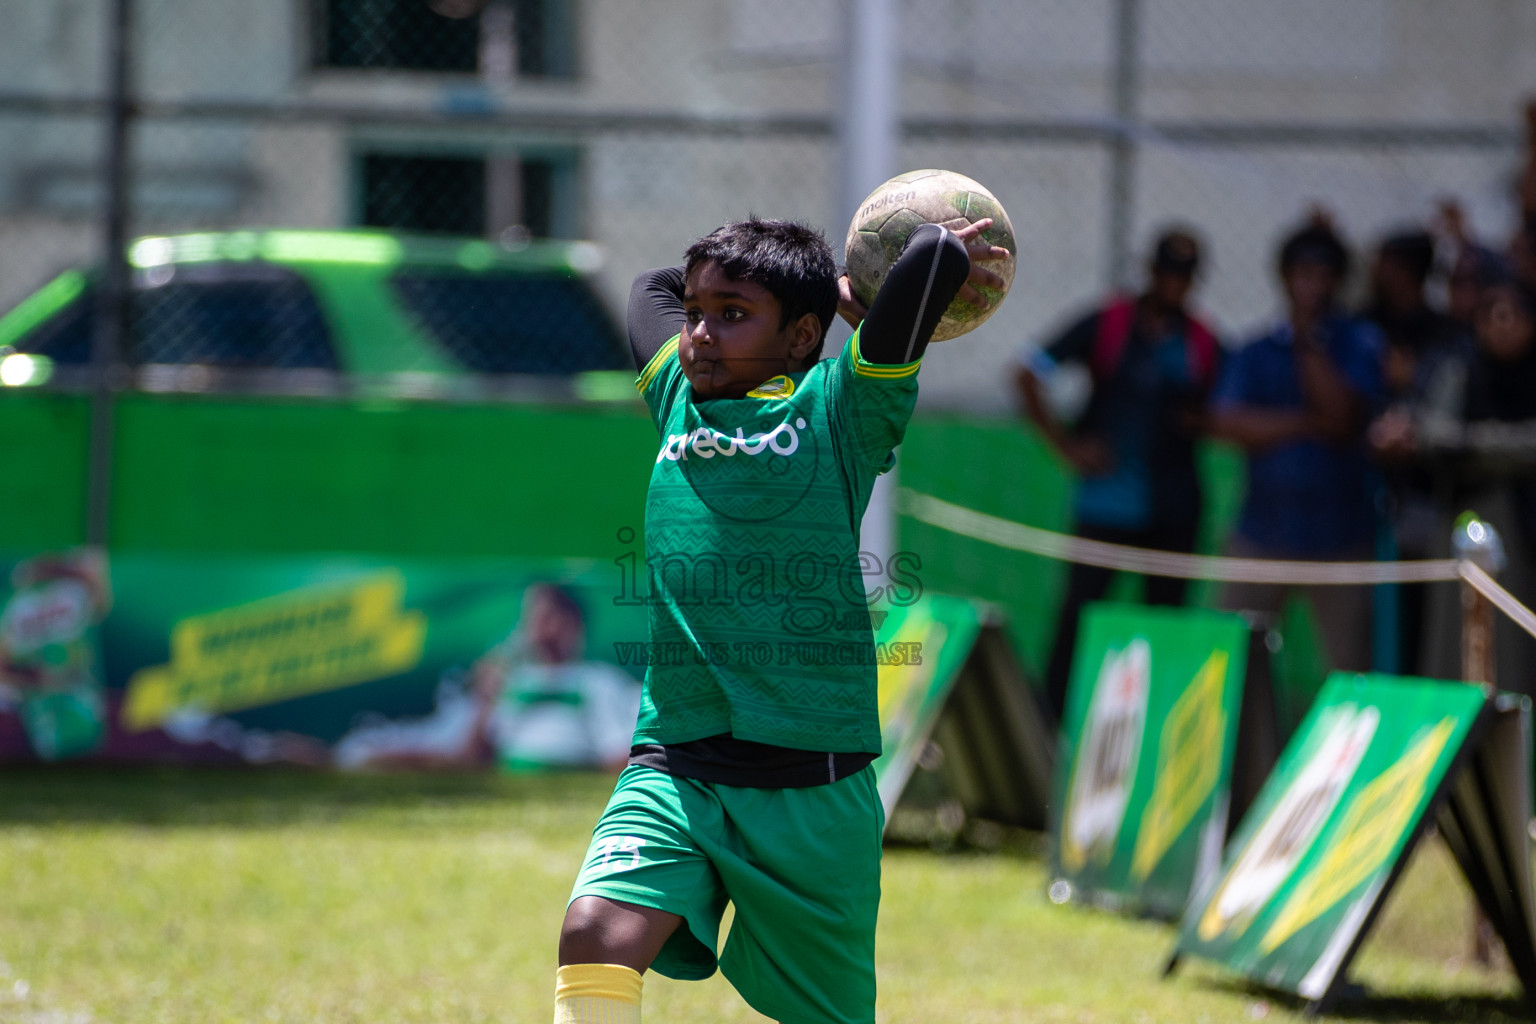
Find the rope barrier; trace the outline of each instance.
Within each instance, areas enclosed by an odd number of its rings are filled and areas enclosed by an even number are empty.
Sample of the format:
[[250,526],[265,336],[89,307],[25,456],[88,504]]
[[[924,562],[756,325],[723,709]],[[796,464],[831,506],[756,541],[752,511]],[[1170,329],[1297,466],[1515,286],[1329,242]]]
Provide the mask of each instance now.
[[1459,576],[1484,595],[1489,601],[1529,634],[1536,638],[1536,615],[1503,587],[1479,566],[1469,561],[1458,563]]
[[1081,538],[1031,526],[976,511],[908,488],[898,489],[898,510],[911,518],[972,539],[1039,556],[1143,574],[1206,580],[1278,584],[1323,585],[1348,585],[1465,580],[1525,631],[1536,638],[1536,615],[1472,561],[1449,559],[1384,562],[1330,562],[1241,558],[1173,553]]
[[924,523],[997,546],[1041,556],[1141,574],[1195,579],[1275,584],[1338,585],[1449,581],[1462,578],[1459,561],[1448,559],[1384,562],[1334,562],[1240,558],[1167,552],[1075,537],[992,516],[905,487],[898,490],[898,511]]

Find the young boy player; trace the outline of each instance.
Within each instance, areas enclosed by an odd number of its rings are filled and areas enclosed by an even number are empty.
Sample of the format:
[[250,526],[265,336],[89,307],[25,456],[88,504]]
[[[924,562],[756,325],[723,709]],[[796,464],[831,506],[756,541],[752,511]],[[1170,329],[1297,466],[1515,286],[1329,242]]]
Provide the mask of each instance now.
[[[651,271],[637,279],[630,298],[629,332],[643,394],[661,436],[645,516],[651,655],[632,753],[593,835],[560,935],[556,1024],[631,1024],[640,1020],[641,973],[650,968],[675,979],[703,979],[715,972],[719,922],[728,900],[736,913],[719,965],[751,1007],[786,1024],[870,1024],[875,1006],[874,946],[883,817],[871,764],[880,751],[873,641],[859,553],[859,526],[876,476],[890,467],[915,403],[919,363],[933,330],[954,297],[985,304],[975,285],[1002,283],[975,262],[1007,255],[979,240],[990,219],[956,232],[931,224],[916,229],[869,309],[862,309],[820,233],[794,223],[753,219],[720,228],[688,248],[685,267]],[[835,312],[858,328],[840,356],[819,360]]]

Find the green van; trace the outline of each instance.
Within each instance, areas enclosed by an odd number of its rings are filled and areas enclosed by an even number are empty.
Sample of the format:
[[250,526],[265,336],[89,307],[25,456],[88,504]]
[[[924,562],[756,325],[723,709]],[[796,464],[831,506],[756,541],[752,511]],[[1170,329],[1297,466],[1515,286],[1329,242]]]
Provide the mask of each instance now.
[[[485,240],[404,235],[370,230],[247,230],[140,238],[128,248],[133,275],[132,315],[124,356],[143,390],[247,390],[252,380],[267,382],[256,390],[328,391],[364,379],[404,375],[429,392],[466,378],[549,377],[628,369],[628,357],[620,331],[592,284],[601,256],[591,243],[539,241],[509,247]],[[63,376],[90,362],[95,286],[92,272],[73,268],[57,276],[0,319],[0,350],[46,357]]]

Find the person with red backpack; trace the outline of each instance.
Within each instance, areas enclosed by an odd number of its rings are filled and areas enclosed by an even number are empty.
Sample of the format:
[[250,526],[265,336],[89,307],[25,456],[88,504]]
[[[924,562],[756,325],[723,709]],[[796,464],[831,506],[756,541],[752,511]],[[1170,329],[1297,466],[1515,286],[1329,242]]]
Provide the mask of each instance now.
[[[1195,543],[1203,500],[1195,460],[1195,441],[1206,430],[1205,401],[1215,380],[1220,351],[1214,331],[1186,308],[1201,253],[1196,237],[1188,230],[1169,230],[1158,237],[1150,263],[1148,285],[1140,295],[1117,294],[1043,346],[1027,350],[1016,381],[1028,417],[1077,474],[1073,508],[1076,534],[1086,538],[1169,551],[1190,552]],[[1114,570],[1073,563],[1071,567],[1046,678],[1046,697],[1059,717],[1063,712],[1078,621],[1083,604],[1104,597]],[[1064,424],[1046,400],[1047,381],[1066,363],[1087,369],[1092,389],[1084,411],[1074,424]],[[1186,581],[1154,576],[1145,580],[1145,599],[1150,604],[1182,605]]]

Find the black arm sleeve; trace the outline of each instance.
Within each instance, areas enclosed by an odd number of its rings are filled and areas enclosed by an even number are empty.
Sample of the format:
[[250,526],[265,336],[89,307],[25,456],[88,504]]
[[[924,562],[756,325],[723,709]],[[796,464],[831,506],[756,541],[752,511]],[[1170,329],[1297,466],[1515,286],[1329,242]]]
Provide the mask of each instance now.
[[682,297],[685,284],[684,267],[678,266],[647,271],[637,277],[631,289],[627,313],[629,342],[637,371],[642,370],[667,341],[682,330],[685,319]]
[[887,364],[908,364],[921,357],[941,317],[970,274],[970,259],[963,243],[953,232],[935,224],[926,224],[913,231],[899,260],[893,265],[874,300],[859,332],[859,355],[867,362]]

